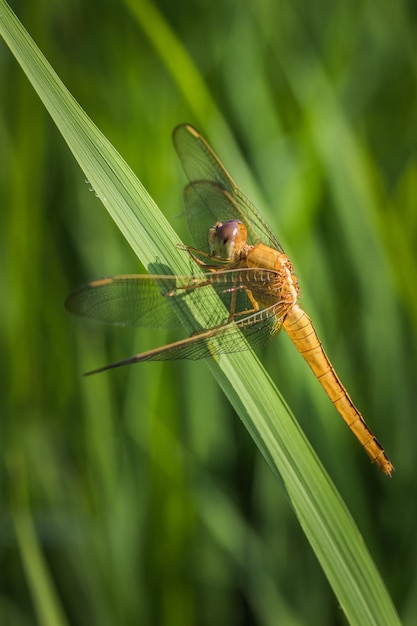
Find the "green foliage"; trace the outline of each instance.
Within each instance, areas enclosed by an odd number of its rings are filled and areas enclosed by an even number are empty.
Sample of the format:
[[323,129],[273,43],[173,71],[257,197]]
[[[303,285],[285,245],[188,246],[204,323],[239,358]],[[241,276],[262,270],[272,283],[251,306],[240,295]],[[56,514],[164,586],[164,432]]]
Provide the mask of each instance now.
[[247,195],[262,207],[296,266],[304,294],[303,303],[317,325],[330,357],[371,427],[377,432],[397,470],[391,482],[372,467],[285,336],[261,355],[350,508],[405,623],[415,624],[415,432],[412,406],[415,393],[417,308],[415,293],[416,175],[414,115],[416,86],[411,6],[391,4],[276,3],[266,0],[253,7],[248,3],[151,4],[140,3],[27,7],[18,14],[69,89],[141,179],[165,214],[166,222],[127,166],[44,67],[34,48],[14,47],[7,7],[0,3],[1,33],[27,70],[42,69],[30,77],[88,178],[88,185],[7,48],[0,47],[1,71],[0,146],[2,330],[2,475],[1,624],[128,623],[326,624],[345,623],[338,601],[352,624],[395,624],[388,595],[349,516],[281,399],[253,355],[239,355],[209,365],[276,475],[280,474],[297,516],[336,594],[336,600],[284,494],[216,386],[205,363],[148,364],[82,380],[80,372],[168,341],[166,334],[107,328],[68,318],[61,303],[73,286],[101,275],[138,271],[137,261],[89,188],[95,190],[146,267],[157,260],[185,273],[189,263],[174,249],[180,238],[188,240],[181,214],[181,173],[170,144],[171,129],[180,121],[196,122]]

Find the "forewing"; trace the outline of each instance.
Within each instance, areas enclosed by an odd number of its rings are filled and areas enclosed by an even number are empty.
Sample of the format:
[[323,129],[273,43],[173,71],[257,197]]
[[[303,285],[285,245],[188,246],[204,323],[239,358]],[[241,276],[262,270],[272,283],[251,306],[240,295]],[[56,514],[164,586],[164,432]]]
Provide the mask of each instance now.
[[192,126],[188,124],[183,124],[176,127],[173,132],[173,142],[186,174],[190,182],[208,180],[219,184],[232,193],[237,187],[232,178],[209,145],[196,129]]
[[217,222],[223,222],[233,219],[238,219],[239,211],[233,196],[221,186],[217,183],[209,181],[199,181],[195,183],[187,185],[184,190],[184,200],[185,212],[188,226],[196,246],[200,250],[209,253],[210,251],[208,243],[208,231]]
[[[220,201],[220,206],[227,204],[228,208],[226,219],[239,219],[245,223],[248,231],[248,241],[253,244],[261,242],[282,251],[280,244],[270,228],[254,206],[239,189],[214,152],[197,130],[190,125],[179,125],[173,132],[174,145],[182,163],[185,172],[201,202],[201,208],[198,212],[194,210],[188,215],[189,208],[195,206],[197,202],[197,198],[187,198],[187,187],[185,200],[186,206],[187,218],[192,235],[199,230],[199,225],[192,224],[197,216],[208,228],[214,225],[216,221],[226,221],[219,216],[216,201]],[[219,200],[222,192],[228,200]],[[199,246],[202,237],[200,235],[195,245]],[[206,213],[206,217],[202,219],[202,213]],[[204,250],[207,246],[204,241]]]

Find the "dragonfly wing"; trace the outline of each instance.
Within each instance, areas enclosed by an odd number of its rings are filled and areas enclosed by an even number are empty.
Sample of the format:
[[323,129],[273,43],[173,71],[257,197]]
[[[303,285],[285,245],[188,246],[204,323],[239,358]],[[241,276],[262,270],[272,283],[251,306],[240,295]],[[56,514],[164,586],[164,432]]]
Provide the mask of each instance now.
[[249,310],[252,306],[247,294],[248,289],[255,294],[263,290],[264,283],[273,283],[276,279],[276,272],[265,270],[261,272],[257,269],[243,268],[190,276],[160,275],[121,275],[102,279],[91,282],[69,295],[65,303],[67,310],[77,315],[93,318],[113,325],[128,326],[142,326],[152,328],[178,328],[182,327],[175,309],[184,304],[194,304],[200,309],[206,310],[207,289],[213,289],[222,300],[226,308],[214,307],[209,310],[206,321],[207,327],[218,326],[226,323],[230,309],[232,294],[235,301],[235,313]]
[[236,219],[236,206],[228,192],[221,186],[216,183],[208,181],[200,181],[197,183],[187,185],[184,190],[184,203],[187,222],[189,230],[197,248],[198,249],[210,253],[208,242],[208,231],[217,221],[224,222],[231,219]]
[[82,316],[93,318],[113,325],[128,326],[141,326],[157,328],[180,328],[181,324],[169,300],[161,296],[164,288],[167,292],[175,283],[175,277],[153,277],[149,275],[122,275],[102,279],[91,282],[70,294],[65,301],[66,308],[72,313]]
[[192,126],[188,124],[181,124],[174,129],[173,134],[173,138],[174,146],[179,156],[185,172],[190,182],[202,180],[208,180],[218,183],[230,192],[233,192],[238,187],[215,153],[199,132]]
[[219,327],[206,330],[180,341],[175,342],[159,348],[135,355],[129,358],[110,364],[87,373],[89,375],[130,364],[148,361],[159,361],[185,359],[198,360],[222,354],[242,351],[259,347],[264,345],[280,331],[282,324],[281,319],[275,315],[275,305],[252,314],[236,322],[229,323]]
[[[214,215],[214,222],[210,223],[209,227],[214,225],[215,221],[222,221],[218,215],[215,199],[209,192],[209,187],[199,186],[202,181],[210,182],[215,185],[210,189],[222,189],[226,196],[231,199],[229,206],[230,211],[227,215],[227,219],[239,219],[244,222],[248,230],[250,243],[262,242],[272,247],[282,251],[280,244],[270,228],[254,206],[238,188],[236,184],[207,142],[191,125],[185,124],[177,127],[173,133],[174,146],[179,156],[186,174],[205,207],[211,220]],[[192,212],[189,218],[187,214],[189,224],[194,218]],[[190,229],[192,233],[198,229],[198,224]],[[208,223],[206,218],[203,222]]]
[[218,221],[223,223],[228,220],[239,219],[245,224],[248,235],[247,239],[248,243],[254,245],[260,241],[265,241],[271,246],[281,250],[279,243],[271,233],[266,237],[266,226],[260,230],[259,221],[248,218],[247,204],[243,204],[240,196],[235,193],[231,193],[219,184],[211,181],[197,181],[186,186],[184,192],[184,200],[185,210],[188,227],[198,249],[209,252],[207,237],[209,229]]

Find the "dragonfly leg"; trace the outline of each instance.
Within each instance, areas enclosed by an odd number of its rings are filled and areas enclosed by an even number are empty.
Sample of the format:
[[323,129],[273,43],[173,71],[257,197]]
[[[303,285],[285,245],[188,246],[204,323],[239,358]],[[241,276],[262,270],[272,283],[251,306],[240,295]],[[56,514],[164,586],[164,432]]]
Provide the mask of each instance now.
[[231,294],[230,307],[229,312],[228,323],[232,322],[235,316],[236,302],[237,296],[237,292],[235,289]]
[[[225,266],[224,261],[215,259],[207,253],[204,252],[192,247],[186,246],[178,243],[177,247],[178,249],[186,251],[190,256],[194,262],[204,269],[211,271],[217,271],[221,268]],[[202,259],[208,259],[216,262],[212,263],[207,263]]]
[[249,289],[245,289],[247,295],[249,299],[252,304],[252,308],[241,311],[236,312],[235,310],[236,306],[237,290],[232,291],[231,303],[229,316],[228,323],[232,322],[235,317],[249,315],[258,311],[259,311],[259,304],[255,299],[252,293]]
[[165,297],[172,297],[178,293],[176,292],[184,292],[194,290],[198,287],[199,288],[207,286],[213,284],[211,279],[203,280],[199,280],[195,279],[189,284],[177,285],[168,291],[161,294]]

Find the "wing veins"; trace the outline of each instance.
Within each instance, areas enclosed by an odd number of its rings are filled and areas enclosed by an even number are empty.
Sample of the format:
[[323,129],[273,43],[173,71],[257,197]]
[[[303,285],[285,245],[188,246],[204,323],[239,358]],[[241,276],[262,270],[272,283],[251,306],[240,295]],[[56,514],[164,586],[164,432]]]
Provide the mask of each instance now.
[[198,360],[221,354],[243,351],[260,347],[275,337],[281,329],[282,325],[281,316],[286,308],[283,302],[255,312],[237,321],[231,322],[218,327],[202,331],[189,337],[162,347],[138,354],[91,371],[85,375],[89,375],[130,364],[148,361],[159,361],[185,359]]

